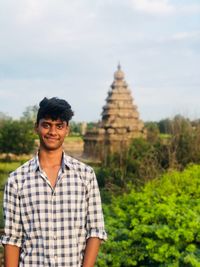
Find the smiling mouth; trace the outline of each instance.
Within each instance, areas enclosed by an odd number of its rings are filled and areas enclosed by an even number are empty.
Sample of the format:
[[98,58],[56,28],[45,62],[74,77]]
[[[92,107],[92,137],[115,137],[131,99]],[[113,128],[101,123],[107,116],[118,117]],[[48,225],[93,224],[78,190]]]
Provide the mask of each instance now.
[[59,138],[46,137],[44,137],[48,140],[53,141],[57,141],[58,139]]

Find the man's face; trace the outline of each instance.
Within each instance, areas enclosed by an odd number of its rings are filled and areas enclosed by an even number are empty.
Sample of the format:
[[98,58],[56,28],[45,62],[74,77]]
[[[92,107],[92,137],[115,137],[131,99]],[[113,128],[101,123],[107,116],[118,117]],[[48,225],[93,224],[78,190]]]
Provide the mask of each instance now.
[[40,146],[47,150],[56,150],[62,147],[65,137],[69,132],[69,128],[66,121],[63,121],[59,119],[55,120],[50,119],[46,118],[44,118],[40,120],[38,124],[36,124],[35,129],[39,137],[40,141]]

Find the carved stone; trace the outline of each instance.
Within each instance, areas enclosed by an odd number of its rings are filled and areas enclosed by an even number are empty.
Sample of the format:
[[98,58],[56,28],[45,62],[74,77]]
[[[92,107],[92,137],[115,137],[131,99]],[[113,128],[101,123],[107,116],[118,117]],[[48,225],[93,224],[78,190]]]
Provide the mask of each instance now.
[[121,151],[127,147],[133,139],[138,137],[145,136],[145,131],[143,122],[140,120],[138,110],[137,112],[137,107],[134,103],[133,97],[131,96],[131,92],[124,78],[124,73],[121,69],[121,65],[118,65],[118,70],[114,74],[114,80],[111,86],[106,99],[106,103],[103,107],[102,118],[97,128],[86,132],[84,139],[84,154],[90,156],[96,157],[100,159],[104,158],[107,154]]

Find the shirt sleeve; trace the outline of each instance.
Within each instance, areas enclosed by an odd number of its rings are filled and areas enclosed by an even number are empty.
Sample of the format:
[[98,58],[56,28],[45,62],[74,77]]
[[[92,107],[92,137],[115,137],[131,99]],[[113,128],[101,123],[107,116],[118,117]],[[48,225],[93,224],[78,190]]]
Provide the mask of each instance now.
[[6,244],[14,245],[20,247],[21,247],[22,243],[22,226],[20,212],[20,204],[17,186],[13,178],[14,177],[9,177],[7,182],[5,186],[4,193],[3,205],[4,219],[5,224],[4,229],[4,233],[2,237],[1,238],[1,242],[3,245]]
[[96,177],[94,172],[92,170],[91,177],[88,187],[88,191],[87,200],[88,205],[87,224],[86,228],[87,230],[87,239],[91,237],[97,237],[103,240],[107,240],[107,235],[105,229],[104,223],[104,219],[102,209],[101,199],[98,185]]

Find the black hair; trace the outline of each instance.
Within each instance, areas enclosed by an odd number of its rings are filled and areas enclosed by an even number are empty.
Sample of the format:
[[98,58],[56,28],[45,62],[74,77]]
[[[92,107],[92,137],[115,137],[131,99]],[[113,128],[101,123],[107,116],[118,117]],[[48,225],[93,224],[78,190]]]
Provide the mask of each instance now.
[[54,97],[49,99],[45,97],[40,103],[39,106],[39,110],[38,110],[36,123],[39,124],[40,119],[47,118],[51,118],[49,119],[55,120],[59,119],[68,123],[74,114],[69,103],[63,99],[58,99],[60,98]]

